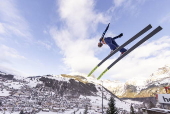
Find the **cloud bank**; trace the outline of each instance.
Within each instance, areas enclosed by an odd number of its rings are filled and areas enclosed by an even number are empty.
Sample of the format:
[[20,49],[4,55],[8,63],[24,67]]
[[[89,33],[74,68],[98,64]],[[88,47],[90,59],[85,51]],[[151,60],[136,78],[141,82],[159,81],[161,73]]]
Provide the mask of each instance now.
[[84,72],[89,70],[88,66],[91,64],[96,64],[94,63],[99,62],[98,58],[95,57],[95,52],[96,54],[98,50],[99,51],[96,46],[97,44],[95,36],[94,37],[90,39],[91,32],[95,32],[96,28],[99,23],[107,23],[109,19],[109,16],[102,14],[104,13],[99,13],[94,10],[94,1],[92,0],[88,0],[88,2],[85,0],[80,0],[82,1],[77,0],[73,1],[67,0],[63,0],[61,1],[57,1],[57,8],[58,6],[57,12],[58,12],[61,19],[62,24],[60,25],[63,27],[51,27],[50,32],[50,33],[55,41],[57,46],[61,49],[61,52],[64,56],[63,60],[66,65],[71,69],[69,70],[73,72],[77,71]]
[[[110,18],[109,16],[103,13],[99,13],[94,10],[95,4],[93,0],[88,1],[82,0],[81,1],[77,0],[75,1],[63,0],[61,1],[57,1],[57,8],[58,6],[57,12],[61,20],[59,21],[62,23],[60,27],[53,26],[50,30],[51,35],[55,41],[57,46],[61,49],[61,53],[64,56],[63,61],[66,66],[70,69],[70,72],[79,72],[88,74],[103,58],[99,58],[96,54],[102,54],[102,51],[98,49],[96,45],[98,41],[100,35],[97,34],[92,37],[90,35],[96,31],[98,24],[103,23],[107,23]],[[170,53],[168,53],[169,46],[168,43],[170,43],[169,36],[165,36],[155,41],[147,42],[134,51],[114,66],[106,73],[105,77],[112,79],[125,80],[131,77],[135,77],[139,76],[142,77],[146,77],[156,70],[158,68],[165,65],[170,59]],[[97,69],[95,73],[94,73],[96,77],[114,61],[118,56],[114,56],[114,57],[108,60],[101,66]],[[126,1],[122,0],[117,0],[119,1],[114,1],[116,7],[122,6],[126,7],[128,4],[122,4]],[[136,5],[145,2],[142,0],[138,2],[137,1]],[[129,5],[131,4],[131,0],[129,0]]]
[[129,78],[138,77],[147,77],[157,70],[158,68],[163,67],[166,65],[170,65],[169,63],[170,59],[170,54],[169,52],[170,48],[169,43],[170,45],[170,36],[165,36],[161,38],[160,38],[157,40],[150,42],[144,42],[146,43],[142,45],[132,52],[120,62],[116,64],[116,66],[111,69],[113,74],[111,77],[117,79],[123,79],[125,80]]
[[30,31],[29,26],[29,25],[26,21],[26,19],[22,16],[20,11],[17,8],[16,1],[10,0],[5,0],[7,1],[1,0],[0,1],[0,8],[1,6],[0,11],[1,18],[0,21],[0,34],[6,36],[12,36],[14,35],[26,38],[26,40],[30,40],[30,39],[32,36],[29,31]]

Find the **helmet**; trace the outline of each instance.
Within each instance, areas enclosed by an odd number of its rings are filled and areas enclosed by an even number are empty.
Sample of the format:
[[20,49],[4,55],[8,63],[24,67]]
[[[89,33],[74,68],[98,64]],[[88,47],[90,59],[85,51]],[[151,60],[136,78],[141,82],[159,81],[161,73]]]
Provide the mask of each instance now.
[[102,47],[103,45],[100,41],[98,44],[98,47]]

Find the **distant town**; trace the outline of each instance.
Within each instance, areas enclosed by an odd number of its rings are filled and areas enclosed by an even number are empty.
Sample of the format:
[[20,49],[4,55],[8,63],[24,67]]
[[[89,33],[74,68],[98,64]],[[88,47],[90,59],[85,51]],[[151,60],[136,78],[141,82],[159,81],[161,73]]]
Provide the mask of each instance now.
[[[2,93],[6,92],[8,93],[0,95],[0,111],[4,112],[5,111],[11,112],[11,113],[15,112],[19,112],[23,111],[25,113],[35,114],[41,111],[48,112],[50,111],[55,112],[64,112],[67,110],[71,110],[76,109],[75,112],[79,110],[80,109],[85,109],[85,107],[88,107],[90,111],[91,110],[95,110],[96,113],[93,114],[96,114],[100,112],[101,112],[101,108],[97,106],[92,106],[92,105],[89,98],[78,98],[78,96],[74,95],[75,96],[71,95],[67,94],[68,95],[58,96],[58,95],[55,91],[48,87],[46,87],[42,84],[37,84],[37,86],[32,88],[25,84],[30,83],[23,80],[8,80],[0,77],[0,90]],[[17,83],[24,86],[21,86],[20,89],[16,89],[11,86],[11,83]],[[7,85],[4,85],[4,83],[7,83]],[[106,110],[105,106],[104,109],[105,110]]]

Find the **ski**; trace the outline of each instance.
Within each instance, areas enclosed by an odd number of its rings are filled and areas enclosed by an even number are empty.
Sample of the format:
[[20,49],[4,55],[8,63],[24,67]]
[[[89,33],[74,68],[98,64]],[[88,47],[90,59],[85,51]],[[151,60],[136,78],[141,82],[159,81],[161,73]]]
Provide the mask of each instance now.
[[162,27],[159,26],[150,33],[138,42],[127,51],[115,60],[111,65],[106,68],[108,69],[106,69],[101,73],[97,79],[99,80],[109,69],[124,57],[129,54],[129,53],[135,49],[147,40],[153,36],[157,33],[162,30]]
[[103,63],[109,58],[121,49],[136,39],[146,32],[153,27],[149,24],[148,26],[147,26],[135,35],[123,44],[120,46],[105,58],[95,67],[93,69],[88,75],[88,77],[91,76],[92,73]]

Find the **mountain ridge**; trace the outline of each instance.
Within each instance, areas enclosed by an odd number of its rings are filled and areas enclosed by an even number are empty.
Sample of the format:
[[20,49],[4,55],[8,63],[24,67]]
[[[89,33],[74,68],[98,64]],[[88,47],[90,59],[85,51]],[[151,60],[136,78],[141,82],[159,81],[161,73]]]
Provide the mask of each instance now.
[[[160,68],[154,73],[146,79],[144,80],[137,81],[134,79],[129,80],[125,83],[117,81],[103,80],[98,80],[94,77],[88,77],[85,75],[69,75],[65,74],[57,75],[30,76],[26,78],[20,76],[16,76],[2,72],[0,72],[1,89],[3,90],[1,94],[7,96],[14,100],[14,102],[16,97],[22,100],[19,102],[27,103],[21,99],[27,99],[29,103],[33,102],[35,103],[39,103],[37,106],[43,107],[39,111],[48,106],[52,106],[54,105],[60,107],[60,105],[54,104],[57,102],[51,102],[54,100],[58,101],[59,99],[64,97],[64,100],[59,100],[63,102],[68,102],[65,104],[61,104],[66,108],[71,108],[68,104],[72,102],[69,100],[73,98],[76,99],[83,99],[89,101],[82,106],[82,102],[73,102],[74,106],[78,109],[82,109],[87,105],[92,107],[93,111],[91,110],[93,112],[95,111],[101,109],[101,105],[99,105],[101,102],[101,96],[103,90],[104,106],[106,111],[107,104],[111,95],[116,99],[116,105],[120,111],[125,111],[129,112],[131,103],[135,104],[135,109],[143,107],[143,103],[149,103],[150,100],[156,103],[155,94],[165,93],[164,86],[168,86],[170,81],[170,69],[169,65],[164,67]],[[132,101],[126,102],[127,99],[135,100],[141,102],[138,104],[136,104]],[[2,98],[0,101],[6,102]],[[41,105],[40,101],[45,104]],[[51,112],[52,108],[48,107]],[[31,98],[34,101],[30,101]],[[46,102],[48,105],[45,106]],[[32,109],[36,107],[35,105]],[[45,100],[45,101],[42,99],[47,99]]]
[[40,112],[43,110],[53,111],[55,110],[51,107],[56,107],[64,110],[59,110],[65,112],[69,110],[69,113],[73,113],[75,108],[76,108],[77,112],[81,112],[82,113],[85,109],[86,105],[91,108],[88,111],[92,113],[97,112],[97,113],[101,112],[102,92],[103,94],[103,102],[104,110],[105,112],[108,106],[108,102],[111,96],[115,98],[116,102],[116,107],[121,111],[125,112],[129,112],[130,108],[130,103],[122,101],[122,100],[115,96],[115,95],[105,88],[102,88],[102,85],[96,85],[92,83],[82,82],[78,80],[83,79],[84,80],[80,75],[77,80],[73,79],[72,78],[77,78],[77,77],[68,78],[68,76],[63,77],[62,75],[53,76],[53,75],[36,76],[32,76],[25,78],[24,78],[17,76],[13,76],[13,79],[11,79],[7,78],[8,74],[0,74],[0,89],[1,87],[0,96],[0,100],[1,104],[6,107],[6,110],[11,111],[21,111],[21,107],[25,107],[24,110],[27,110],[31,108],[31,111],[36,112]]

